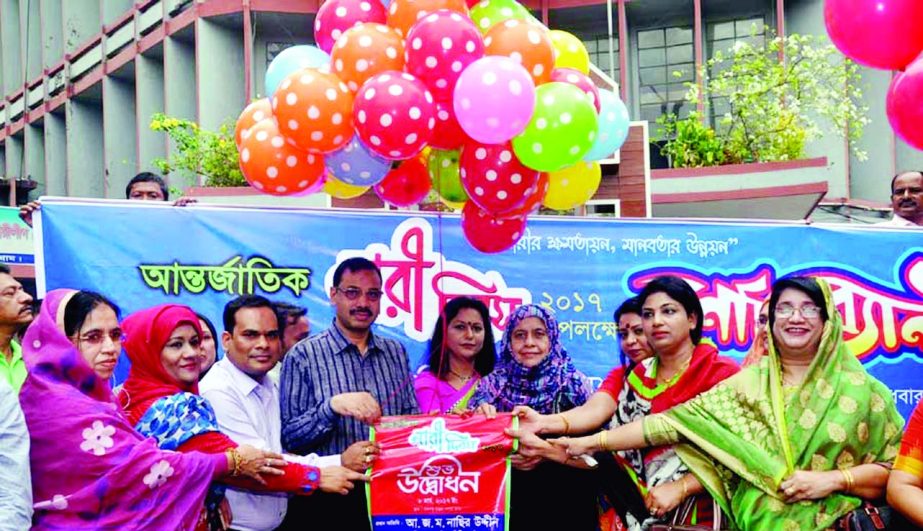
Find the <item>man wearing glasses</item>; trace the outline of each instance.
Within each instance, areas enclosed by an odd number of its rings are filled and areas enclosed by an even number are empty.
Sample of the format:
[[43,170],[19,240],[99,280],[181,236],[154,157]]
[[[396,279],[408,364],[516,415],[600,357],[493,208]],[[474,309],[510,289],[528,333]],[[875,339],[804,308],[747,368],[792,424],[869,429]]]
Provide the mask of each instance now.
[[[298,454],[316,453],[322,455],[341,454],[354,443],[368,439],[369,427],[383,415],[404,415],[418,413],[407,354],[399,342],[373,334],[372,326],[380,311],[382,276],[377,266],[366,258],[356,257],[342,261],[335,270],[329,296],[336,313],[333,323],[328,329],[297,344],[284,359],[281,377],[282,437],[284,450]],[[369,528],[364,489],[356,488],[347,496],[333,496],[320,493],[292,501],[283,528],[300,529],[307,522],[336,522],[339,529],[360,530]],[[377,450],[370,445],[366,461],[371,464]]]

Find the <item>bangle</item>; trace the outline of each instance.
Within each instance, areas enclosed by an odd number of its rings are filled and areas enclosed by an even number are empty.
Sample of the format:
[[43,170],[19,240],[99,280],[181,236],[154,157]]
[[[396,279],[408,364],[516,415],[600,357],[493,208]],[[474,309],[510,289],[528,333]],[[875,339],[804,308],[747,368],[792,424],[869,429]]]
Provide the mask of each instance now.
[[845,490],[842,492],[849,493],[852,491],[854,484],[854,478],[850,470],[843,468],[845,469],[840,469],[846,483]]
[[230,459],[232,464],[230,468],[230,475],[233,477],[240,475],[241,462],[241,458],[239,453],[236,448],[226,450],[226,453]]
[[602,430],[598,433],[597,440],[597,445],[601,451],[608,451],[608,430]]
[[564,424],[563,436],[564,435],[568,435],[570,431],[570,425],[568,421],[563,413],[559,413],[558,415],[561,419]]
[[688,489],[686,481],[686,477],[687,476],[683,475],[680,481],[683,489],[682,495],[682,499],[685,500],[688,496]]

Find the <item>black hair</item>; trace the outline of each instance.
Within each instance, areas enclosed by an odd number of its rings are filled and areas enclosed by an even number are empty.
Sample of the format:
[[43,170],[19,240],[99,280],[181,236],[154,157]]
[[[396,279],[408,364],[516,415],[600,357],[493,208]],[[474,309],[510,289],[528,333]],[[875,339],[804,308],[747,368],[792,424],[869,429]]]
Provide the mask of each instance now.
[[696,325],[690,332],[690,338],[695,346],[701,341],[704,319],[701,303],[696,293],[688,283],[681,278],[673,275],[663,275],[653,279],[644,287],[638,296],[642,306],[650,296],[656,293],[664,293],[682,305],[687,314],[696,316]]
[[807,295],[818,308],[820,308],[822,321],[826,322],[829,318],[827,311],[825,297],[821,288],[814,278],[804,276],[790,276],[778,280],[773,284],[770,298],[769,309],[769,329],[772,330],[775,322],[775,310],[782,292],[786,289],[795,289]]
[[284,334],[285,329],[288,325],[288,321],[293,318],[297,320],[304,316],[306,316],[308,311],[307,308],[284,302],[274,302],[273,305],[276,313],[279,326],[279,332],[280,336]]
[[244,308],[269,308],[277,318],[278,324],[278,317],[272,302],[263,296],[255,295],[245,295],[236,298],[227,303],[224,308],[223,315],[223,323],[225,331],[232,334],[236,323],[236,315],[238,311]]
[[160,176],[150,172],[141,172],[134,176],[129,182],[126,187],[125,193],[127,200],[131,195],[131,189],[136,183],[151,182],[156,183],[160,188],[163,194],[164,200],[165,201],[169,200],[169,192],[165,182]]
[[899,172],[892,178],[891,183],[891,194],[893,197],[895,189],[895,185],[897,178],[903,175],[907,174],[911,174],[915,173],[923,176],[923,170],[908,170],[910,171]]
[[4,264],[5,263],[0,263],[0,273],[10,275],[12,275],[11,270],[8,265]]
[[342,279],[343,274],[347,271],[355,273],[361,271],[373,271],[378,275],[380,282],[382,278],[381,272],[378,266],[373,262],[363,257],[352,257],[341,262],[337,267],[334,273],[333,280],[333,286],[338,287]]
[[64,332],[67,337],[71,337],[78,333],[91,312],[101,305],[108,305],[115,313],[118,320],[120,317],[120,310],[116,304],[104,296],[96,292],[82,290],[75,293],[66,304],[64,311]]
[[445,333],[449,324],[459,313],[463,309],[473,309],[479,313],[485,329],[483,346],[475,358],[474,367],[479,375],[484,376],[493,371],[496,361],[495,341],[488,309],[482,301],[469,297],[457,297],[446,303],[436,323],[428,350],[427,363],[431,372],[442,380],[449,371],[449,364],[445,350]]
[[[642,308],[640,299],[636,296],[625,300],[615,311],[613,315],[613,319],[617,328],[621,317],[627,314],[635,314],[640,317]],[[620,348],[619,353],[619,357],[621,366],[626,368],[624,372],[626,378],[635,364],[626,355]]]
[[201,321],[205,323],[217,345],[219,338],[216,331],[214,325],[211,320],[204,315],[200,313],[196,312],[196,315]]

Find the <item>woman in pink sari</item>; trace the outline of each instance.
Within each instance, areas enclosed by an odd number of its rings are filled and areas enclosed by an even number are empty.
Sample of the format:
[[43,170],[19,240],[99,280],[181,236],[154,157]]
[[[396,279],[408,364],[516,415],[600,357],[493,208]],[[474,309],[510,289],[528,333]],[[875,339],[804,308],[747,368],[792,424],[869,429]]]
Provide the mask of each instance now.
[[448,302],[438,318],[429,347],[428,367],[415,378],[415,390],[420,409],[424,413],[441,413],[460,412],[467,409],[468,402],[476,390],[480,379],[492,371],[496,360],[494,341],[488,309],[480,300],[460,296]]
[[[122,338],[115,305],[95,293],[56,290],[48,293],[39,315],[26,332],[22,349],[29,373],[20,395],[20,400],[30,435],[35,529],[193,529],[211,482],[231,474],[258,474],[261,464],[278,464],[272,455],[250,448],[231,454],[175,453],[158,449],[154,440],[144,438],[131,427],[112,394],[108,381],[118,355]],[[65,321],[79,321],[71,338],[65,332]],[[80,292],[79,304],[67,304]]]

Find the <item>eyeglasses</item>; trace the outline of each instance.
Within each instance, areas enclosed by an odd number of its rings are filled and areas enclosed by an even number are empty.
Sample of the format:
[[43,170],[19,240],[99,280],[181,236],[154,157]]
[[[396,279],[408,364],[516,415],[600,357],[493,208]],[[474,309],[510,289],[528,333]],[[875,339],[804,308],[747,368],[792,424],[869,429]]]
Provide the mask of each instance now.
[[127,338],[121,329],[113,329],[107,334],[101,331],[95,330],[91,331],[84,335],[78,336],[78,340],[85,343],[96,346],[103,344],[107,336],[113,343],[121,343]]
[[[353,287],[343,288],[336,287],[335,289],[344,295],[349,300],[355,300],[359,299],[363,292],[360,288]],[[374,289],[365,292],[365,295],[368,300],[374,302],[380,300],[382,296],[382,291]]]
[[800,312],[801,316],[806,319],[813,319],[818,318],[821,314],[821,308],[815,305],[809,304],[803,306],[799,308],[797,308],[789,304],[780,304],[776,307],[775,312],[776,316],[782,318],[789,318],[793,316],[796,310]]

